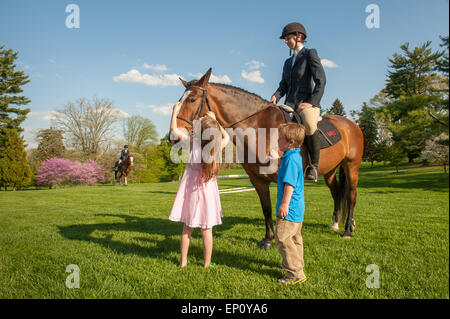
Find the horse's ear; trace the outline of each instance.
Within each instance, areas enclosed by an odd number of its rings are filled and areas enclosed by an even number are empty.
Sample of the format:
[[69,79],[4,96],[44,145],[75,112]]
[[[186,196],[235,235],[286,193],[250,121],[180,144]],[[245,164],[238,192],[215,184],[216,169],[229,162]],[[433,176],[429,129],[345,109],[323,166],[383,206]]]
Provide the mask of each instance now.
[[179,78],[185,88],[189,87],[188,86],[188,82],[187,82],[180,77]]
[[212,68],[209,68],[209,69],[202,77],[198,82],[198,84],[199,86],[204,88],[208,82],[210,78],[212,72]]

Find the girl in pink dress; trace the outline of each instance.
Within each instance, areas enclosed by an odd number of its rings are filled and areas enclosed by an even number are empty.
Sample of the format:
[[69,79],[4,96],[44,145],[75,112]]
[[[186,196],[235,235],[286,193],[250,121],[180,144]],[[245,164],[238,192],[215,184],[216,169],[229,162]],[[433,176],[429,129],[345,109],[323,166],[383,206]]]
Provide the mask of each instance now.
[[[181,251],[180,266],[184,268],[187,264],[187,257],[192,231],[196,228],[200,228],[202,233],[204,252],[204,268],[209,267],[211,263],[212,250],[213,244],[212,227],[221,224],[222,212],[216,176],[218,175],[220,167],[219,161],[222,149],[225,147],[229,140],[229,136],[216,120],[213,112],[208,112],[205,117],[200,118],[201,130],[202,134],[207,129],[216,129],[219,133],[221,137],[220,141],[214,140],[214,134],[211,134],[210,139],[206,140],[202,139],[200,144],[195,140],[190,139],[191,149],[188,162],[180,183],[169,218],[170,220],[184,223],[181,239]],[[180,139],[191,138],[188,135],[177,127],[176,118],[180,110],[182,103],[176,103],[172,114],[171,129],[176,136]],[[215,147],[211,147],[211,152],[205,152],[202,159],[202,150],[210,143],[217,143]]]

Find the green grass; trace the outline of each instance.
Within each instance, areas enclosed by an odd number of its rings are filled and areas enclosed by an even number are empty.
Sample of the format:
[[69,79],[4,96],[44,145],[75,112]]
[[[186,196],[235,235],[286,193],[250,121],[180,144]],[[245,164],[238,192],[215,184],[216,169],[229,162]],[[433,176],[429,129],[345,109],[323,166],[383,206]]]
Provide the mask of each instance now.
[[[265,251],[257,248],[257,243],[264,235],[264,222],[256,192],[246,192],[221,195],[224,216],[223,224],[214,228],[214,242],[213,261],[219,265],[206,269],[202,268],[203,259],[201,233],[196,229],[191,242],[190,254],[191,264],[185,269],[179,269],[179,243],[182,225],[167,219],[179,183],[136,184],[128,187],[104,186],[0,192],[0,298],[297,298],[449,298],[449,223],[448,174],[443,173],[442,167],[401,170],[401,174],[392,174],[392,168],[361,169],[355,218],[357,225],[353,240],[346,240],[328,229],[330,223],[333,204],[327,188],[322,179],[317,185],[306,185],[306,212],[303,230],[305,265],[308,281],[300,286],[285,287],[276,283],[283,274],[280,256],[276,249]],[[65,271],[68,264],[77,264],[80,269],[80,289],[69,289],[64,285],[68,275]],[[366,267],[370,264],[377,264],[380,270],[380,289],[366,288]],[[219,188],[225,188],[251,185],[247,178],[219,179]],[[276,187],[272,185],[272,207],[276,206]],[[241,169],[221,174],[240,174]]]

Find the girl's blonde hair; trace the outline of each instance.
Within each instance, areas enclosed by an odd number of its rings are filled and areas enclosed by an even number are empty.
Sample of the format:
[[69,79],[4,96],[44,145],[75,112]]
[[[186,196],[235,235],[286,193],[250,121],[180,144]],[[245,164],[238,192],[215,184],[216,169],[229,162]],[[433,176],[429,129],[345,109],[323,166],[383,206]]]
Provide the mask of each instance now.
[[221,134],[220,135],[220,139],[216,141],[216,135],[212,133],[209,137],[203,137],[203,132],[207,129],[215,129],[221,133],[219,123],[217,121],[210,117],[207,116],[201,119],[201,133],[202,131],[201,148],[203,152],[204,147],[210,143],[213,143],[213,147],[211,147],[210,154],[209,163],[204,161],[203,156],[201,161],[202,177],[203,182],[207,182],[219,174],[220,169],[221,151]]

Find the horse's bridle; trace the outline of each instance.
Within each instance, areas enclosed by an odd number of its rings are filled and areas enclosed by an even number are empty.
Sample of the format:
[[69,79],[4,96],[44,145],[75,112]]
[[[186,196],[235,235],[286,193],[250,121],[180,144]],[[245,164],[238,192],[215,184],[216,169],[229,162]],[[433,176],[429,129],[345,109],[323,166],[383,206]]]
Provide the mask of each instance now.
[[186,122],[192,126],[193,128],[193,121],[199,118],[201,113],[202,113],[205,103],[206,103],[207,106],[209,111],[212,111],[207,94],[206,86],[205,88],[204,88],[197,86],[189,86],[185,91],[185,92],[190,89],[193,88],[197,88],[203,91],[202,99],[201,104],[197,109],[193,116],[192,120],[190,120],[177,116],[177,119],[179,119]]
[[[190,120],[177,116],[177,119],[179,119],[186,122],[192,126],[193,128],[193,121],[197,118],[195,117],[200,117],[200,113],[201,114],[204,107],[205,102],[207,106],[209,111],[212,111],[207,94],[206,86],[205,88],[204,88],[197,86],[188,86],[190,87],[186,88],[185,92],[194,87],[199,89],[203,91],[202,100],[201,104],[197,109],[193,116],[192,120]],[[229,128],[252,117],[257,114],[265,110],[267,108],[264,108],[248,116],[243,119],[237,121],[228,126]],[[180,102],[181,100],[183,98],[180,98]]]

